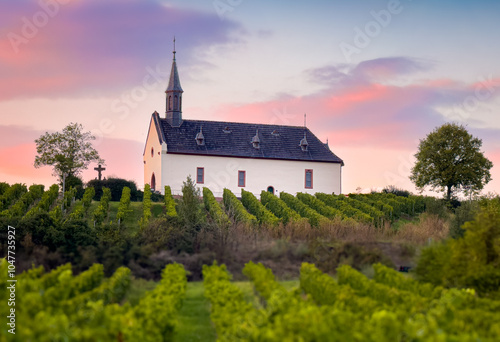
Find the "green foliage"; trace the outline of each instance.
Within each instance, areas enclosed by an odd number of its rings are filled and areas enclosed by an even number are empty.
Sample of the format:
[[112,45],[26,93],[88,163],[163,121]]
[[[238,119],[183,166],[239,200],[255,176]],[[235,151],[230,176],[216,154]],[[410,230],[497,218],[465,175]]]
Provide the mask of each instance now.
[[464,201],[459,207],[454,210],[454,216],[451,221],[450,230],[450,236],[453,238],[458,238],[463,237],[465,231],[462,227],[466,222],[473,221],[475,217],[478,213],[480,209],[479,201]]
[[332,207],[327,206],[321,201],[317,198],[310,194],[304,193],[297,193],[296,197],[305,204],[322,215],[331,219],[340,218],[338,219],[345,218],[344,213]]
[[85,212],[87,212],[91,205],[92,201],[95,195],[95,189],[92,187],[87,187],[85,190],[85,192],[82,199],[83,205]]
[[131,192],[130,188],[126,187],[124,187],[122,193],[122,194],[118,208],[116,219],[117,219],[120,224],[122,220],[123,220],[130,211],[130,208],[129,210],[131,199],[130,200]]
[[23,194],[27,192],[27,190],[26,185],[22,184],[15,184],[11,186],[0,196],[0,211],[2,211],[6,209],[12,204],[20,198]]
[[452,123],[447,123],[437,128],[424,139],[420,141],[418,151],[415,155],[417,161],[411,172],[411,179],[417,187],[422,188],[429,186],[434,190],[446,191],[446,198],[450,200],[454,190],[465,190],[469,187],[473,191],[480,191],[491,179],[490,170],[493,166],[492,162],[485,157],[481,151],[482,141],[478,138],[472,136],[464,126]]
[[223,192],[223,201],[226,212],[228,212],[230,216],[232,216],[236,222],[242,222],[248,224],[257,224],[257,218],[253,215],[248,212],[243,205],[238,199],[230,190],[225,188]]
[[10,188],[10,185],[8,183],[4,182],[0,182],[0,196],[2,196],[5,192],[6,190]]
[[288,207],[285,202],[278,197],[271,193],[263,190],[261,193],[261,203],[270,211],[277,217],[280,218],[284,225],[290,222],[297,222],[301,220],[301,216],[296,212]]
[[247,336],[255,325],[255,317],[256,311],[251,304],[246,302],[242,290],[231,282],[231,277],[225,265],[218,266],[215,262],[213,266],[203,265],[203,280],[205,291],[205,297],[211,302],[211,319],[217,332],[218,340],[224,341],[239,340],[243,340],[242,337]]
[[170,217],[175,217],[177,216],[176,205],[175,201],[172,195],[170,186],[165,186],[165,191],[164,200],[166,208],[166,215]]
[[329,223],[328,218],[320,214],[305,204],[297,198],[285,192],[281,192],[280,197],[289,207],[299,213],[303,217],[308,219],[311,226],[319,226],[320,224],[324,224]]
[[267,268],[261,263],[256,264],[251,261],[246,264],[242,272],[246,276],[252,281],[256,291],[266,300],[270,300],[272,295],[276,291],[284,291],[284,288],[276,280],[274,275],[271,270]]
[[32,207],[26,214],[25,217],[29,217],[42,212],[48,212],[50,208],[50,207],[56,200],[59,194],[59,187],[57,184],[53,184],[49,189],[48,191],[44,192],[41,199],[36,206]]
[[474,221],[466,222],[463,227],[465,231],[463,238],[449,240],[444,243],[431,246],[423,250],[419,259],[415,272],[419,280],[431,282],[436,285],[442,285],[448,287],[455,287],[474,288],[480,295],[500,298],[500,248],[500,205],[492,201],[482,208]]
[[34,166],[37,168],[47,165],[53,166],[54,175],[60,177],[61,181],[64,174],[74,176],[78,175],[82,170],[86,169],[91,162],[97,162],[103,164],[104,162],[100,157],[97,151],[93,148],[92,142],[96,138],[89,132],[83,132],[83,125],[76,123],[71,123],[64,128],[62,132],[49,133],[47,132],[36,140],[37,155],[35,158]]
[[70,187],[68,191],[65,192],[63,200],[64,207],[65,209],[70,208],[73,202],[74,199],[75,201],[77,190],[74,188]]
[[29,208],[34,202],[42,197],[44,189],[44,185],[33,185],[29,187],[29,191],[24,193],[9,209],[5,209],[4,211],[0,212],[0,216],[15,217],[22,217],[26,213]]
[[101,197],[100,202],[98,206],[94,211],[92,215],[94,223],[94,225],[99,225],[104,222],[104,220],[108,217],[109,203],[109,202],[111,198],[111,194],[110,189],[106,188],[103,188],[103,193]]
[[151,189],[149,184],[145,184],[143,200],[143,214],[139,222],[140,227],[143,228],[148,224],[151,216]]
[[327,205],[337,209],[342,212],[346,216],[352,218],[365,223],[375,223],[376,226],[381,226],[383,223],[384,214],[382,212],[367,204],[351,198],[346,197],[343,195],[331,195],[323,193],[316,193],[315,196]]
[[94,200],[98,200],[102,195],[102,190],[105,186],[111,190],[111,201],[119,201],[121,198],[124,186],[130,188],[131,194],[131,201],[135,201],[142,200],[142,196],[140,196],[135,182],[131,180],[127,180],[119,178],[109,178],[101,180],[95,179],[88,182],[86,187],[93,187],[95,190]]
[[200,190],[196,186],[190,176],[183,184],[182,190],[183,196],[179,203],[178,209],[178,213],[184,224],[187,233],[194,239],[205,222],[206,216],[203,209],[203,205],[201,199]]
[[205,209],[209,212],[210,216],[217,224],[219,226],[223,228],[225,227],[227,228],[231,223],[226,213],[222,209],[218,202],[216,200],[211,190],[205,187],[203,189],[203,198]]
[[241,191],[242,197],[241,201],[244,206],[251,214],[255,216],[260,224],[275,225],[279,224],[279,219],[263,205],[251,192],[245,191],[243,188]]

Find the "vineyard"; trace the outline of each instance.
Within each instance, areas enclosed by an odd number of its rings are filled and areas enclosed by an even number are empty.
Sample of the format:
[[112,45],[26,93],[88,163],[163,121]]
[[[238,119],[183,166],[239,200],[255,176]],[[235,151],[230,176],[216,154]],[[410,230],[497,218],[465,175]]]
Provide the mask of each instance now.
[[[446,239],[450,226],[437,214],[430,214],[439,204],[435,198],[419,196],[398,196],[388,193],[337,195],[321,193],[273,194],[264,191],[258,196],[242,189],[241,196],[225,189],[220,200],[206,187],[200,192],[192,183],[185,186],[183,198],[174,198],[168,186],[161,197],[146,186],[140,202],[133,202],[130,187],[98,190],[88,187],[78,197],[72,187],[62,195],[58,184],[46,189],[41,185],[0,184],[0,217],[3,235],[7,223],[16,227],[16,336],[7,335],[5,328],[0,334],[0,341],[212,341],[216,335],[219,341],[330,341],[497,341],[500,336],[500,308],[498,238],[500,219],[500,201],[496,199],[478,201],[476,208],[461,213],[479,215],[463,219],[465,230],[461,239]],[[363,249],[364,241],[387,248],[393,244],[405,254],[412,248],[422,248],[410,274],[400,274],[380,251]],[[427,227],[441,231],[442,243],[429,243],[429,234],[424,232],[420,245],[408,246],[408,235],[401,235],[403,242],[387,240],[402,232],[419,231]],[[8,297],[8,270],[13,266],[3,259],[0,263],[0,297]],[[361,233],[367,235],[358,244],[341,240],[348,232],[357,237]],[[0,315],[9,316],[9,306],[0,305]],[[380,241],[372,232],[387,232]],[[287,285],[278,279],[296,279]],[[410,222],[408,228],[401,228],[401,222]]]
[[[436,199],[431,197],[417,196],[403,197],[390,194],[352,194],[348,196],[319,193],[314,194],[299,193],[295,196],[284,192],[280,193],[279,197],[265,191],[260,194],[260,198],[249,192],[242,190],[240,199],[228,189],[224,189],[223,200],[219,203],[208,188],[203,188],[202,194],[207,216],[219,223],[240,222],[248,224],[274,226],[280,224],[308,222],[313,227],[339,221],[368,223],[378,227],[403,217],[408,218],[414,217],[425,211],[426,207]],[[130,202],[130,188],[124,186],[120,203],[110,202],[111,192],[105,187],[99,202],[92,201],[96,191],[91,187],[87,188],[81,200],[75,200],[75,191],[71,188],[60,198],[59,193],[59,185],[53,185],[45,192],[43,185],[33,185],[28,189],[22,184],[8,185],[4,183],[0,190],[0,216],[28,218],[36,213],[48,212],[57,221],[86,220],[93,228],[104,223],[115,223],[120,225],[126,222],[143,227],[153,218],[162,213],[168,216],[177,216],[176,203],[167,185],[165,189],[164,203],[159,204],[151,201],[151,189],[146,184],[142,204]]]
[[[225,265],[204,265],[203,270],[204,295],[210,304],[210,317],[219,341],[468,341],[497,341],[500,337],[500,301],[483,299],[476,296],[473,290],[446,289],[415,281],[411,278],[379,264],[374,264],[374,274],[372,279],[346,265],[338,268],[336,278],[321,272],[313,264],[302,263],[299,285],[289,290],[277,281],[272,271],[261,264],[250,262],[242,269],[255,291],[250,296],[242,290],[241,284],[233,283]],[[23,327],[8,341],[175,341],[179,314],[186,295],[186,273],[181,264],[169,264],[162,272],[162,278],[154,289],[144,293],[134,305],[126,299],[130,290],[131,276],[129,268],[121,267],[109,278],[104,277],[102,265],[96,264],[76,276],[68,263],[48,273],[41,267],[31,269],[18,277],[17,294],[18,320]],[[4,298],[7,294],[7,261],[0,262],[0,295]],[[8,316],[7,306],[0,306],[1,316]],[[2,329],[2,340],[6,341],[7,331]]]
[[375,275],[372,280],[348,266],[342,266],[337,271],[337,279],[321,272],[314,265],[303,263],[301,270],[299,287],[290,291],[285,289],[275,278],[271,270],[262,265],[249,262],[243,271],[255,288],[255,299],[247,300],[240,288],[231,282],[231,276],[224,265],[203,266],[205,294],[211,304],[211,318],[220,341],[423,341],[497,341],[500,337],[500,302],[477,298],[472,290],[445,289],[421,283],[379,264],[374,265]]

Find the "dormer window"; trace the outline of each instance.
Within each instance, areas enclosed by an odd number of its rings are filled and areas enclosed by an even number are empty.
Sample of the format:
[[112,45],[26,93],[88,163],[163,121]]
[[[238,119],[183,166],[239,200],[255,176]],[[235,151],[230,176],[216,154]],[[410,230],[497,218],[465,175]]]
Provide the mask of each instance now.
[[230,128],[227,126],[223,129],[223,132],[228,134],[232,132]]
[[280,136],[280,133],[276,130],[272,130],[274,131],[270,134],[273,136]]
[[205,145],[205,141],[204,136],[202,132],[202,127],[200,127],[200,131],[197,133],[196,138],[195,137],[198,146],[203,146]]
[[256,149],[260,149],[260,141],[258,133],[258,128],[256,131],[256,135],[252,138],[251,142],[254,148]]
[[308,143],[306,138],[306,134],[304,131],[304,138],[301,140],[299,145],[304,152],[308,151]]

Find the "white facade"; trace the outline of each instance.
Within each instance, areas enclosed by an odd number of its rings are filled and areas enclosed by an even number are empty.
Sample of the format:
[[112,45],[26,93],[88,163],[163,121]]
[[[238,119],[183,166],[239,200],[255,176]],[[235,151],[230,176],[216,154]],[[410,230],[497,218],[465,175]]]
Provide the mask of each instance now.
[[[272,187],[276,195],[283,191],[293,194],[300,192],[305,192],[313,194],[317,192],[334,193],[338,195],[341,191],[341,164],[337,163],[297,161],[261,159],[173,154],[162,154],[162,191],[165,185],[170,185],[173,194],[181,194],[182,185],[189,174],[199,188],[208,187],[216,197],[222,197],[223,189],[227,188],[239,197],[242,189],[251,192],[259,198],[261,191]],[[312,187],[306,189],[305,178],[306,170],[312,170]],[[245,186],[238,186],[238,171],[245,171]],[[203,183],[197,183],[197,168],[203,168]]]
[[149,184],[157,190],[161,190],[164,194],[164,187],[159,187],[162,183],[162,156],[166,150],[166,143],[160,143],[160,138],[157,131],[155,123],[152,116],[143,156],[144,168],[144,184]]

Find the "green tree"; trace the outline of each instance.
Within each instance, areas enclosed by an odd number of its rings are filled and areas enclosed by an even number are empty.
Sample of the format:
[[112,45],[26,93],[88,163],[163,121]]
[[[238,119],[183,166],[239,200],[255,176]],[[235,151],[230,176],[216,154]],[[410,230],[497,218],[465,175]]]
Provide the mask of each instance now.
[[184,225],[184,235],[186,240],[193,245],[194,250],[196,250],[197,236],[204,225],[206,219],[206,215],[204,210],[200,192],[189,175],[187,179],[183,184],[182,190],[183,196],[179,203],[178,210],[178,214]]
[[37,139],[35,141],[38,155],[35,158],[34,166],[38,168],[46,165],[53,166],[54,176],[59,177],[62,182],[64,176],[76,176],[86,169],[90,163],[94,161],[103,165],[104,162],[92,145],[92,141],[96,138],[89,132],[83,132],[83,125],[76,123],[71,123],[64,128],[62,132],[46,133]]
[[454,191],[467,190],[478,192],[491,180],[490,170],[494,164],[486,158],[480,150],[482,145],[482,140],[471,135],[464,126],[452,123],[446,123],[429,134],[420,143],[418,151],[415,155],[417,161],[412,169],[410,178],[418,188],[423,189],[428,185],[434,190],[446,191],[446,197],[449,201]]

